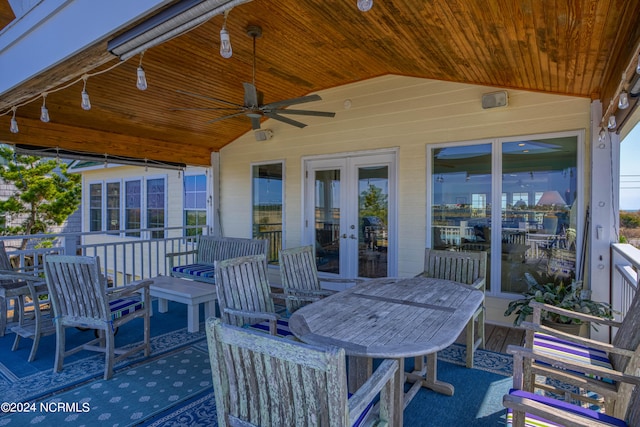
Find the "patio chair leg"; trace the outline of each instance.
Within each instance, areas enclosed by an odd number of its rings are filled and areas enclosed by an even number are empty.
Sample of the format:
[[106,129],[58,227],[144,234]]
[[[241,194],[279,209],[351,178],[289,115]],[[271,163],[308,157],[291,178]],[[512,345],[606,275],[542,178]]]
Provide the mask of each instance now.
[[114,353],[115,345],[115,339],[114,334],[112,329],[107,331],[101,331],[106,338],[105,359],[105,366],[104,379],[108,380],[112,377],[113,373],[114,361],[115,351]]
[[54,364],[54,372],[59,372],[62,370],[65,353],[65,340],[66,328],[58,322],[56,320],[56,352]]

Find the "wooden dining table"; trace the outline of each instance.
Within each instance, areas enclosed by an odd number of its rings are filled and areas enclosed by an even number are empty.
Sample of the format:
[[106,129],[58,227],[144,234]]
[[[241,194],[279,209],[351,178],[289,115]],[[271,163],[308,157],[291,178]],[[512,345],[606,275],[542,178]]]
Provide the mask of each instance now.
[[[306,306],[293,313],[289,320],[290,330],[303,342],[318,345],[332,345],[344,348],[349,358],[349,391],[357,389],[372,374],[373,358],[396,359],[400,365],[396,377],[397,390],[394,395],[394,425],[402,426],[403,411],[422,386],[447,395],[453,395],[455,386],[437,379],[437,351],[445,348],[455,341],[484,299],[484,293],[467,285],[447,280],[422,277],[408,278],[382,278],[370,280]],[[408,357],[416,357],[416,365],[413,372],[404,373],[404,359]],[[408,392],[404,392],[405,381],[413,383]],[[426,355],[427,365],[422,363]]]

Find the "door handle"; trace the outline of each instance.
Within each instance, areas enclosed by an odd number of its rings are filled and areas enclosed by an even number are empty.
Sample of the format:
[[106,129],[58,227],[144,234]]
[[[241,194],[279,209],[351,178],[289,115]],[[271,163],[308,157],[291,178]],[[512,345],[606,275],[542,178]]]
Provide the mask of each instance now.
[[347,238],[347,234],[345,232],[341,237],[345,239]]
[[348,237],[351,239],[356,239],[355,235],[353,234],[352,234]]

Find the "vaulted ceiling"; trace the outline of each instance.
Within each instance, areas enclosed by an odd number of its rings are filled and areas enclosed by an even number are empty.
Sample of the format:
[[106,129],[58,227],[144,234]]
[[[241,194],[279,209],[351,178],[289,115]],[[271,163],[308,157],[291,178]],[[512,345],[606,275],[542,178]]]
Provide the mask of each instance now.
[[[602,100],[605,108],[619,87],[621,76],[637,53],[640,36],[640,0],[374,0],[373,8],[365,14],[357,9],[355,0],[255,0],[232,9],[227,20],[234,55],[226,60],[219,55],[219,32],[224,18],[219,15],[186,34],[148,50],[142,59],[150,86],[144,93],[134,87],[139,57],[134,57],[120,66],[89,79],[86,87],[91,96],[92,110],[80,109],[81,82],[46,97],[52,121],[46,124],[39,121],[41,98],[18,109],[20,131],[17,135],[9,132],[9,115],[0,116],[0,141],[12,143],[111,154],[191,164],[209,164],[211,151],[217,151],[252,128],[249,118],[242,116],[214,123],[206,123],[221,114],[214,111],[171,111],[180,107],[211,107],[215,104],[179,93],[178,89],[240,103],[243,99],[243,82],[252,82],[252,39],[245,34],[248,25],[261,25],[264,35],[257,40],[256,84],[267,102],[295,97],[387,74],[393,74],[575,96]],[[84,51],[0,96],[0,113],[89,73],[109,68],[120,60],[107,52],[107,41],[127,29],[125,27]],[[12,16],[5,0],[0,0],[0,25],[6,24]]]

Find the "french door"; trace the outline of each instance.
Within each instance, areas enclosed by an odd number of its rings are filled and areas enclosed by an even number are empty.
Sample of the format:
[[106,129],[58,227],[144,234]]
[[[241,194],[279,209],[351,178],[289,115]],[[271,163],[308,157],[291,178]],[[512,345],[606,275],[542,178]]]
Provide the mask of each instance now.
[[313,158],[305,161],[305,207],[304,238],[307,243],[315,246],[317,267],[319,272],[347,278],[363,277],[368,278],[396,275],[397,270],[396,249],[396,237],[395,152],[380,154],[344,156],[338,158]]

